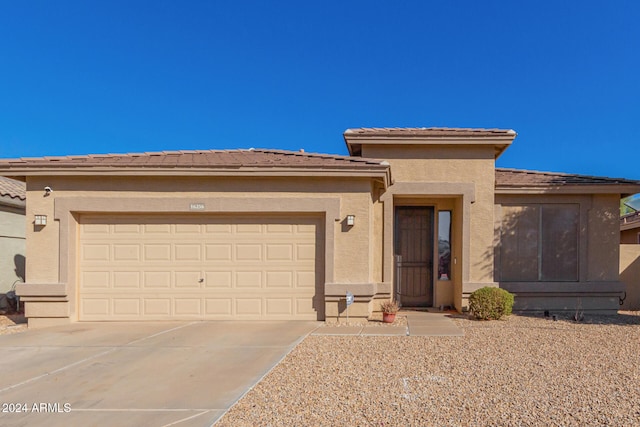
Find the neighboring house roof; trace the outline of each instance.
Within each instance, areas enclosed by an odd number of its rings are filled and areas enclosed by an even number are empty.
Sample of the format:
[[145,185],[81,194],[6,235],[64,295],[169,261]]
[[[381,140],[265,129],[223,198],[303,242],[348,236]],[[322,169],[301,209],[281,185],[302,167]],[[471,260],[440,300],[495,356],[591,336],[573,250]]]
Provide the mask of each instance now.
[[389,178],[389,165],[386,161],[345,156],[265,149],[241,149],[239,150],[211,150],[169,151],[145,153],[111,154],[11,159],[0,159],[0,174],[16,176],[55,174],[66,175],[147,173],[152,174],[191,174],[214,175],[218,174],[275,175],[311,175],[315,172],[325,175],[340,175],[351,174]]
[[622,216],[620,220],[621,231],[627,230],[629,229],[640,228],[640,211],[638,211]]
[[350,154],[357,156],[361,156],[363,144],[374,145],[412,144],[429,145],[470,145],[485,146],[489,145],[495,147],[495,159],[512,143],[517,134],[514,130],[474,128],[456,128],[423,127],[419,128],[363,128],[347,129],[342,136],[347,144]]
[[0,204],[1,204],[19,207],[24,207],[26,198],[26,183],[0,176]]
[[630,195],[640,192],[640,181],[620,178],[612,178],[573,174],[534,171],[513,169],[496,168],[496,193],[544,193],[548,192],[565,193],[606,193]]

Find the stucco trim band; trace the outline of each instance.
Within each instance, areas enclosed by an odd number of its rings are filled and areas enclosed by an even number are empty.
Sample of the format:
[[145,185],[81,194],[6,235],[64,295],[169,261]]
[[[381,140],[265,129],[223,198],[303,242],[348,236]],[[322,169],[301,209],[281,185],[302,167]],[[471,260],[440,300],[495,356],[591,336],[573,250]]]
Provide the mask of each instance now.
[[67,286],[65,283],[43,284],[20,283],[16,285],[16,294],[22,297],[67,297]]
[[366,296],[371,297],[380,294],[389,294],[391,291],[391,287],[389,283],[353,283],[349,284],[341,283],[327,283],[325,286],[325,296],[330,297],[345,297],[347,291],[352,293],[355,297],[362,296]]

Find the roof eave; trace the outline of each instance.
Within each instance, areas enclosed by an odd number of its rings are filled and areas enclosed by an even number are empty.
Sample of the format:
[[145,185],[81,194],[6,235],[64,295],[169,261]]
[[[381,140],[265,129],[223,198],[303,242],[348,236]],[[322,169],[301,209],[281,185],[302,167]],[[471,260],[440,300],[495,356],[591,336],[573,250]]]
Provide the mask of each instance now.
[[384,136],[382,135],[374,136],[351,134],[344,133],[343,137],[351,156],[361,156],[361,149],[363,144],[376,145],[441,145],[464,146],[480,146],[493,145],[495,148],[495,158],[497,159],[514,141],[516,134],[484,136],[419,136],[415,135],[399,136]]
[[222,176],[253,177],[262,176],[275,177],[280,176],[289,177],[293,176],[306,177],[363,177],[380,178],[385,182],[385,189],[391,183],[390,169],[389,165],[370,165],[355,168],[339,167],[291,168],[273,167],[233,167],[203,168],[191,167],[187,168],[173,167],[130,167],[126,168],[104,167],[92,167],[88,168],[78,167],[14,168],[7,170],[0,171],[0,175],[15,178],[20,178],[24,179],[29,176]]
[[8,195],[0,195],[0,205],[12,207],[10,208],[16,208],[23,211],[26,205],[26,200],[22,198],[16,197],[12,197]]
[[517,135],[516,133],[510,133],[486,135],[422,135],[418,134],[396,135],[374,134],[374,135],[350,133],[345,132],[343,136],[345,140],[390,141],[408,141],[413,140],[417,143],[427,141],[445,141],[457,143],[462,143],[481,140],[492,141],[500,140],[501,141],[513,141]]
[[528,186],[496,186],[495,191],[496,194],[618,194],[624,197],[640,192],[640,184],[584,184],[580,185],[550,185]]

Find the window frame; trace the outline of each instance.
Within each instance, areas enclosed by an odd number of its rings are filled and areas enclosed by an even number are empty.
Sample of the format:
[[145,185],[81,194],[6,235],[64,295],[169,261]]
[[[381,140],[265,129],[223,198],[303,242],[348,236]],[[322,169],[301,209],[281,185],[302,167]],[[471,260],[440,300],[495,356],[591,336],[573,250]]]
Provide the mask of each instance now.
[[[453,213],[452,209],[443,209],[437,211],[438,226],[437,235],[437,261],[438,267],[436,277],[438,281],[449,281],[453,280],[453,244],[452,242],[453,238],[452,234],[453,228]],[[443,256],[447,253],[441,252],[440,243],[440,233],[442,217],[443,214],[448,216],[447,238],[448,250],[449,250],[448,257],[449,255],[448,265],[447,278],[442,278],[440,272]]]
[[[580,203],[533,203],[516,203],[502,204],[503,211],[499,223],[499,237],[496,264],[496,276],[500,278],[500,282],[539,282],[543,283],[556,282],[580,282],[580,248],[581,238],[580,234],[582,218]],[[557,234],[553,232],[555,228],[562,228],[561,223],[553,223],[543,221],[544,217],[552,214],[552,210],[560,207],[564,207],[563,213],[571,213],[563,218],[570,221],[570,226],[566,228],[570,238],[568,241],[554,240]],[[561,266],[554,270],[553,260],[560,258],[551,256],[557,250],[556,245],[568,243],[572,256],[559,262],[564,262],[571,267],[563,271]],[[503,208],[514,208],[517,214],[505,213]],[[535,253],[535,263],[530,262],[526,252],[530,258]],[[522,228],[518,219],[522,214]],[[525,252],[525,256],[517,256],[521,252]],[[521,275],[510,275],[514,271]],[[509,253],[515,249],[516,254]],[[509,220],[513,223],[508,225]]]

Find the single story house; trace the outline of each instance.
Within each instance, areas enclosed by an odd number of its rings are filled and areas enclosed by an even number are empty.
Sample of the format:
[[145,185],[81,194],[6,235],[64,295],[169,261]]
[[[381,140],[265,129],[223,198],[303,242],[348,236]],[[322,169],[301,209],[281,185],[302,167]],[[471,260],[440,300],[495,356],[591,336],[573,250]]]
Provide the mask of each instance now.
[[0,310],[6,310],[11,307],[5,293],[12,291],[17,282],[24,282],[25,274],[25,214],[26,194],[25,183],[0,176]]
[[[359,128],[343,133],[350,156],[262,149],[181,151],[0,160],[0,174],[27,182],[27,282],[18,288],[31,327],[78,321],[197,319],[276,320],[280,319],[341,320],[348,313],[351,319],[369,317],[384,299],[396,298],[402,306],[466,308],[468,295],[483,286],[499,286],[516,294],[516,310],[576,310],[615,313],[625,286],[619,281],[619,199],[640,191],[639,181],[495,168],[495,161],[517,136],[513,130],[450,128]],[[347,307],[345,293],[353,293],[355,302]]]

